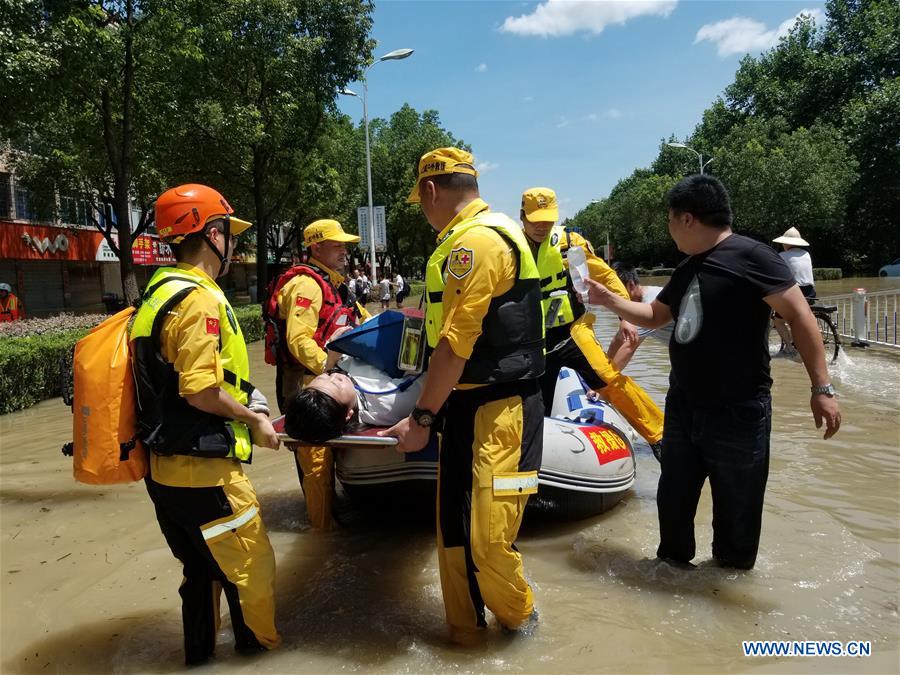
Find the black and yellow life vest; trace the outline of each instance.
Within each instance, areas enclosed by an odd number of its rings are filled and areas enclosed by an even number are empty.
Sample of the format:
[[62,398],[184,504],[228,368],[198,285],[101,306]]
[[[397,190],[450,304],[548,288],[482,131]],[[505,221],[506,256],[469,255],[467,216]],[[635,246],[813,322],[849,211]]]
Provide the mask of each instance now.
[[557,225],[552,227],[548,236],[539,246],[536,257],[536,263],[540,277],[543,315],[546,329],[569,325],[585,312],[584,305],[579,301],[571,286],[566,259],[570,244],[569,235],[564,227]]
[[483,211],[455,225],[445,236],[429,259],[426,270],[426,307],[425,324],[428,343],[433,349],[438,344],[443,321],[443,293],[446,282],[448,257],[460,235],[475,227],[489,227],[500,235],[511,247],[516,259],[516,280],[508,292],[492,299],[482,324],[482,332],[477,340],[460,379],[460,384],[490,384],[539,377],[544,371],[544,335],[540,299],[540,288],[537,268],[522,229],[505,215]]
[[249,382],[249,364],[245,340],[230,304],[219,287],[207,277],[188,268],[159,268],[150,280],[131,330],[131,334],[138,402],[138,436],[150,450],[160,455],[186,455],[215,458],[233,457],[248,462],[252,454],[252,444],[249,430],[246,424],[204,412],[190,405],[178,392],[178,375],[173,365],[164,360],[160,350],[160,336],[166,315],[191,292],[209,292],[215,296],[219,305],[220,358],[226,376],[222,388],[241,404],[246,404],[254,387]]

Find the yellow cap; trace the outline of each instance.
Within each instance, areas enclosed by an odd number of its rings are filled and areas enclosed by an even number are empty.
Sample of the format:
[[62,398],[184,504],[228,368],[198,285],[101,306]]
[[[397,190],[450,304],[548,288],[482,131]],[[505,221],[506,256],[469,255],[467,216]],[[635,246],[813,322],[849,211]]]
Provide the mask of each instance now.
[[474,165],[474,158],[472,154],[457,148],[450,147],[437,149],[424,154],[419,161],[416,182],[413,186],[407,199],[407,203],[419,203],[418,185],[421,179],[445,174],[462,173],[477,177],[478,173]]
[[346,233],[338,221],[329,219],[323,219],[315,221],[307,226],[302,233],[304,237],[303,242],[304,246],[324,241],[334,241],[348,243],[359,243],[360,237],[356,235]]
[[522,198],[521,207],[525,214],[527,220],[531,222],[556,222],[559,218],[559,214],[556,193],[551,189],[544,187],[534,187],[523,192]]

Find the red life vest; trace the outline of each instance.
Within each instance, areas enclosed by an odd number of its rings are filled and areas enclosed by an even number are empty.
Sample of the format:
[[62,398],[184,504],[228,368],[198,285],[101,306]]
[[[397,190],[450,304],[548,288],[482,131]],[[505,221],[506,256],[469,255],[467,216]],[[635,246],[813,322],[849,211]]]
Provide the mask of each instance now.
[[23,317],[23,313],[21,310],[21,305],[18,299],[14,294],[10,293],[7,298],[5,304],[0,299],[0,322],[10,322],[18,320]]
[[286,321],[279,316],[278,296],[283,287],[295,277],[302,274],[310,277],[317,282],[321,290],[323,300],[318,319],[318,326],[313,338],[317,345],[323,347],[334,331],[345,325],[357,326],[358,313],[354,305],[346,305],[333,286],[327,273],[312,265],[301,264],[292,267],[270,283],[267,292],[267,299],[263,306],[263,317],[265,325],[265,362],[270,365],[289,364],[302,366],[289,350],[286,338]]

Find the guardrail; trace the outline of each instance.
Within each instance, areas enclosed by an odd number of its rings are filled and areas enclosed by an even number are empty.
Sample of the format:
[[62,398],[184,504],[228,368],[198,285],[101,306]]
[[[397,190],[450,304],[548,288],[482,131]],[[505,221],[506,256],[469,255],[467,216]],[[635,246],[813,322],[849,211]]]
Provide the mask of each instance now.
[[874,344],[892,347],[900,347],[900,340],[898,334],[898,311],[900,311],[900,290],[881,291],[869,293],[862,289],[858,289],[852,293],[819,298],[817,304],[837,306],[837,311],[834,321],[840,336],[847,339],[852,346],[863,346]]

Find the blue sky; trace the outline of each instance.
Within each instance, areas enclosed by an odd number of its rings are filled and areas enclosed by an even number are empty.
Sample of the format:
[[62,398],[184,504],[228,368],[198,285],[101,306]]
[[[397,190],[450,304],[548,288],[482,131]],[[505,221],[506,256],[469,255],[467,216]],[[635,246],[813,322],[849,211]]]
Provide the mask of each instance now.
[[[517,218],[521,191],[541,184],[557,190],[562,217],[573,215],[593,199],[606,196],[619,179],[652,162],[661,138],[674,134],[681,139],[692,131],[704,111],[731,81],[744,53],[757,54],[773,45],[798,13],[811,10],[820,25],[824,23],[823,3],[812,0],[743,1],[689,0],[634,0],[577,2],[570,0],[542,2],[383,0],[375,5],[373,36],[378,42],[376,57],[402,47],[416,50],[407,60],[378,63],[369,74],[369,105],[371,117],[387,117],[405,102],[418,110],[437,109],[444,127],[471,145],[480,171],[481,195],[495,208]],[[361,104],[353,98],[339,97],[340,109],[355,118],[361,118]]]

